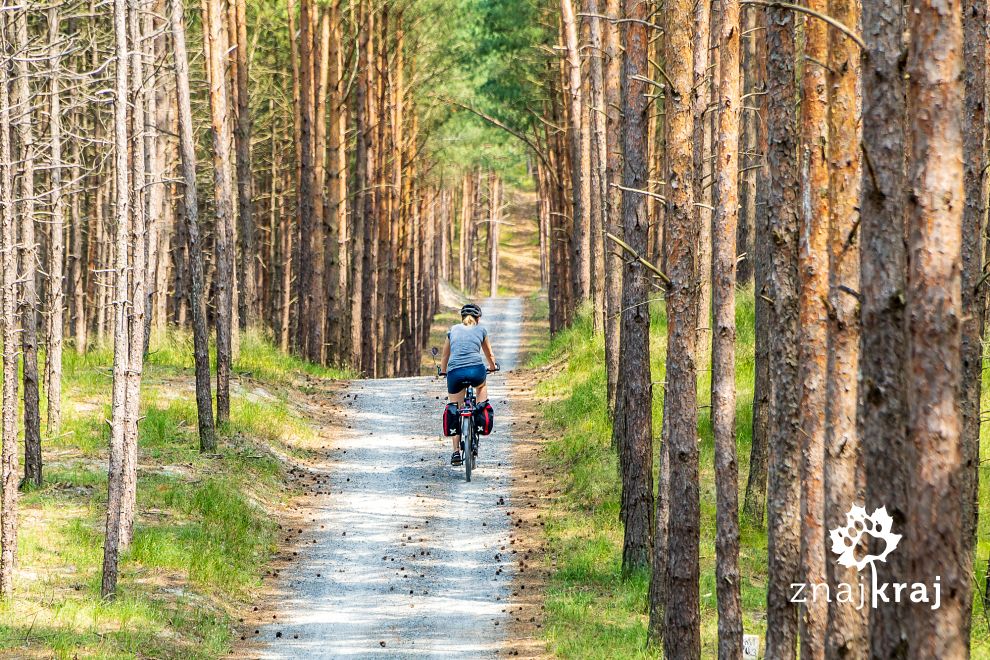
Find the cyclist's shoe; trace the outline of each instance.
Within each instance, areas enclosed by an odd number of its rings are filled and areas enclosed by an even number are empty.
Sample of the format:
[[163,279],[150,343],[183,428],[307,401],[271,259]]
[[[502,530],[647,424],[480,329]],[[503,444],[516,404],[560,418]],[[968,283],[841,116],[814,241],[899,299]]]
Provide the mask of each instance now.
[[451,457],[451,466],[460,466],[463,462],[460,451],[454,451]]

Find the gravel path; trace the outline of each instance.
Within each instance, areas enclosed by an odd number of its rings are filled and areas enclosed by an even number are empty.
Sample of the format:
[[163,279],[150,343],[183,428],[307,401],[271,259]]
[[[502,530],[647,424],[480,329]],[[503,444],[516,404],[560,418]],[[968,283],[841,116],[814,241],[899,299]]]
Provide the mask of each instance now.
[[[328,468],[334,488],[314,515],[314,542],[308,544],[283,578],[288,597],[282,602],[277,621],[261,630],[262,658],[419,657],[493,658],[504,645],[513,578],[509,489],[512,437],[509,432],[511,411],[501,375],[490,377],[490,397],[496,412],[496,433],[482,440],[479,461],[471,483],[465,483],[463,469],[449,466],[450,439],[439,437],[441,404],[446,392],[442,382],[427,377],[354,381],[343,395],[347,415],[333,442],[334,453]],[[498,361],[506,371],[516,366],[523,307],[521,298],[502,298],[481,303]]]

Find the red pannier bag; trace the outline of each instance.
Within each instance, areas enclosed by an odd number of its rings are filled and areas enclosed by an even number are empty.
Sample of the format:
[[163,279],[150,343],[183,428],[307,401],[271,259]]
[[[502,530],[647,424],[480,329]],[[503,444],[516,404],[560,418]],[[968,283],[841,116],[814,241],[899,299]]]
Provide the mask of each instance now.
[[449,403],[444,407],[442,421],[443,434],[446,436],[455,436],[460,434],[460,419],[456,403]]
[[474,412],[474,417],[476,428],[481,435],[488,435],[493,431],[494,423],[494,412],[490,403],[487,401],[477,406]]

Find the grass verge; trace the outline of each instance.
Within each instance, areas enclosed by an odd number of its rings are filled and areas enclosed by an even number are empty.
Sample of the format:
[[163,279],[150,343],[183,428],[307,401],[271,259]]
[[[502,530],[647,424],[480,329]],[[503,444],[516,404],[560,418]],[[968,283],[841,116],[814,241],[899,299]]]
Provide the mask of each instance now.
[[[642,574],[624,580],[621,575],[622,528],[618,518],[621,487],[615,452],[611,445],[611,425],[606,412],[603,338],[594,336],[589,315],[582,314],[573,327],[555,337],[548,348],[533,358],[530,366],[547,370],[536,393],[548,404],[542,408],[553,439],[547,443],[546,461],[557,476],[561,494],[551,507],[546,533],[551,559],[555,564],[546,599],[547,620],[546,635],[551,651],[563,658],[659,658],[658,650],[646,647],[648,575]],[[714,573],[715,508],[714,455],[709,406],[710,371],[698,369],[701,502],[701,586],[702,656],[713,657],[717,654],[717,608]],[[740,292],[737,301],[737,444],[741,501],[749,469],[754,368],[754,307],[752,289]],[[741,588],[745,631],[765,637],[765,609],[767,550],[765,529],[744,518],[741,522]],[[651,338],[655,451],[659,449],[666,345],[666,320],[661,305],[652,309]],[[985,575],[990,547],[990,489],[985,456],[981,476],[980,542],[973,577]],[[973,618],[972,647],[974,657],[990,657],[990,621],[976,592]],[[984,407],[990,406],[990,379],[984,378]],[[990,429],[984,424],[984,448]]]
[[44,486],[26,491],[20,499],[19,556],[14,599],[0,606],[0,655],[59,658],[216,657],[228,654],[236,610],[260,584],[264,569],[276,547],[277,512],[294,493],[281,456],[305,454],[307,442],[315,442],[315,432],[306,417],[290,403],[308,382],[347,375],[284,356],[260,335],[245,333],[235,365],[231,423],[222,432],[218,453],[207,457],[198,452],[190,336],[174,331],[158,339],[148,357],[142,388],[142,416],[139,432],[138,512],[133,543],[123,555],[119,597],[108,603],[99,596],[106,500],[106,458],[111,352],[100,347],[80,356],[68,350],[64,360],[63,434],[45,441],[46,477]]

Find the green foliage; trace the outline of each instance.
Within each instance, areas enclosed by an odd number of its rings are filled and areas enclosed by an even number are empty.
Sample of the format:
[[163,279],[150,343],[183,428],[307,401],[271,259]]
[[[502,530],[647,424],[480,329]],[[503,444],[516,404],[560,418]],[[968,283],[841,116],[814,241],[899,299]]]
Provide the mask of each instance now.
[[418,38],[425,47],[420,49],[421,67],[434,73],[426,78],[430,83],[419,86],[417,93],[420,105],[425,108],[423,128],[430,137],[429,150],[439,166],[437,174],[440,178],[454,176],[461,170],[478,167],[495,169],[513,186],[530,185],[526,166],[529,149],[519,140],[468,111],[446,104],[446,99],[451,99],[490,115],[520,133],[531,134],[542,111],[542,83],[555,34],[546,18],[549,7],[529,0],[506,2],[502,0],[428,0],[415,5],[414,12],[428,18]]

